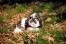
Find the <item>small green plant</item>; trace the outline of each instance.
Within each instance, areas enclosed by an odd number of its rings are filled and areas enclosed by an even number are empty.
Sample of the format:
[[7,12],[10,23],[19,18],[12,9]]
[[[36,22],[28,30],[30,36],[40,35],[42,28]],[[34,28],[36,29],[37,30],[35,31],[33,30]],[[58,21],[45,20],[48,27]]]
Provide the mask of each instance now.
[[0,23],[3,23],[3,18],[4,20],[3,16],[0,16]]
[[47,33],[44,32],[44,30],[40,30],[40,31],[36,33],[40,33],[39,34],[36,39],[36,43],[35,41],[34,44],[48,44],[48,42],[43,39],[42,36]]
[[9,30],[5,27],[1,29],[0,28],[0,33],[7,33],[8,31]]
[[51,11],[53,7],[53,4],[51,3],[42,3],[41,6],[42,9],[49,9],[47,10]]
[[62,19],[61,18],[57,16],[53,16],[52,18],[52,22],[58,22]]
[[38,7],[38,6],[36,7],[31,8],[33,9],[33,12],[38,12],[42,9]]
[[28,6],[27,4],[22,4],[18,6],[17,5],[16,9],[18,13],[22,12],[26,10]]
[[39,36],[37,40],[34,44],[48,44],[48,42],[44,40]]
[[28,44],[29,39],[27,33],[26,32],[22,35],[24,36],[23,39],[25,44]]
[[53,36],[55,40],[54,43],[56,44],[60,44],[62,42],[62,38],[60,37],[62,37],[62,33],[59,31],[55,29],[53,30],[54,29],[49,29],[49,31],[48,32]]
[[56,15],[50,15],[52,16],[48,16],[48,19],[47,17],[46,22],[48,22],[52,24],[57,23],[61,21],[61,17]]

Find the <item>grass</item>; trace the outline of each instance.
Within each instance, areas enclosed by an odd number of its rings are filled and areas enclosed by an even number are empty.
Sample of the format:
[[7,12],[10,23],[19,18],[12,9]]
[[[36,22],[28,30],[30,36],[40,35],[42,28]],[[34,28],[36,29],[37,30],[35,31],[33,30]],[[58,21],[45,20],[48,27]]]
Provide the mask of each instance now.
[[62,20],[61,19],[59,16],[53,15],[52,16],[48,16],[46,20],[44,21],[47,23],[53,24],[58,23]]
[[10,6],[6,7],[6,9],[4,11],[5,18],[6,16],[8,19],[12,19],[13,16],[17,14],[16,10],[14,10],[16,9]]
[[0,28],[0,33],[7,33],[8,32],[8,28],[4,27],[1,29]]
[[43,39],[42,36],[44,36],[46,34],[44,29],[40,29],[40,31],[36,33],[40,33],[39,34],[37,38],[35,43],[33,44],[48,44],[48,42]]
[[38,37],[37,41],[33,44],[48,44],[48,42],[43,40],[42,38]]
[[29,5],[27,4],[17,4],[15,8],[11,7],[14,5],[6,7],[5,12],[4,10],[5,14],[3,15],[6,15],[8,19],[12,19],[13,16],[18,14],[19,13],[26,11],[26,9],[27,9]]
[[27,4],[21,4],[17,6],[16,9],[17,13],[18,13],[22,12],[26,10],[28,6]]
[[45,3],[45,2],[41,4],[40,8],[44,9],[48,9],[49,13],[51,11],[54,6],[53,7],[53,3]]
[[[37,12],[42,10],[48,9],[47,13],[48,13],[47,18],[51,18],[49,19],[49,22],[47,21],[47,22],[44,22],[43,26],[44,26],[43,29],[40,29],[40,32],[36,32],[39,33],[38,37],[37,37],[36,42],[33,43],[33,44],[48,44],[48,42],[42,39],[42,36],[48,33],[47,32],[49,32],[49,34],[50,34],[56,37],[54,37],[55,41],[54,41],[55,43],[54,44],[60,44],[62,42],[62,38],[61,37],[62,36],[62,33],[60,31],[57,31],[57,29],[55,29],[55,27],[52,28],[50,28],[50,24],[54,24],[57,23],[61,21],[61,18],[56,15],[49,15],[49,13],[51,13],[53,11],[54,12],[54,10],[52,9],[53,8],[53,4],[52,3],[42,3],[42,5],[39,7],[39,9],[36,7],[33,8],[33,12]],[[24,12],[30,6],[26,4],[21,4],[16,6],[16,8],[10,8],[7,10],[8,17],[11,18],[15,13],[21,13],[21,12]],[[24,43],[28,44],[28,40],[29,40],[28,35],[27,35],[28,33],[24,33],[23,38],[24,39]],[[0,33],[7,33],[8,32],[8,28],[7,27],[4,27],[4,28],[0,29]],[[60,8],[59,9],[57,9],[57,14],[59,13],[62,13],[64,9],[63,9],[63,7]],[[3,23],[3,17],[2,16],[0,16],[0,23]],[[46,19],[42,20],[42,21],[45,21]],[[15,13],[12,12],[15,12]],[[14,10],[16,10],[14,11]],[[46,32],[46,31],[48,31]],[[16,12],[15,11],[16,11]],[[55,12],[56,13],[56,12]],[[54,28],[54,29],[53,29]],[[36,33],[35,34],[36,34]]]
[[[35,34],[39,33],[39,35],[37,37],[35,42],[32,43],[35,44],[48,44],[48,42],[43,39],[42,36],[46,35],[48,31],[49,35],[50,34],[54,37],[55,41],[54,40],[54,44],[61,44],[62,40],[61,35],[62,37],[62,33],[56,29],[52,30],[54,29],[50,29],[50,26],[49,29],[48,29],[45,28],[40,30],[40,32],[38,31],[39,32],[35,32]],[[27,33],[23,33],[26,34],[24,36],[24,40],[26,44],[28,44],[29,37],[28,39]],[[45,31],[47,30],[47,32]]]
[[4,18],[2,17],[4,16],[0,16],[0,23],[3,23]]

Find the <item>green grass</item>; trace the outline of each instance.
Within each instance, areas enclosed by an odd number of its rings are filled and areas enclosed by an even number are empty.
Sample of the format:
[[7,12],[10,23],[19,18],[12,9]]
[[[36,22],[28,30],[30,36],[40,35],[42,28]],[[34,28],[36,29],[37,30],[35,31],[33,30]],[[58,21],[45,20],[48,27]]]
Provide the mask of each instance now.
[[53,7],[53,3],[45,3],[45,2],[41,4],[40,8],[44,9],[48,9],[48,11],[51,11],[54,6]]
[[3,23],[4,18],[2,17],[4,16],[0,16],[0,23]]
[[8,31],[7,27],[3,27],[5,28],[0,29],[0,33],[7,33]]
[[44,40],[39,36],[37,40],[34,44],[48,44],[48,42]]
[[16,9],[17,13],[18,13],[22,12],[26,10],[28,6],[27,4],[21,4],[17,6]]

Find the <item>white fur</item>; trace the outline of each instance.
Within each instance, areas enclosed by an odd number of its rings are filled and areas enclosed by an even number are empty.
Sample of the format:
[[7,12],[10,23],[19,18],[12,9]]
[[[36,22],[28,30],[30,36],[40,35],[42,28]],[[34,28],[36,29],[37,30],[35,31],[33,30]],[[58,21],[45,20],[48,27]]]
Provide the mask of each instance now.
[[17,33],[22,32],[21,27],[20,29],[17,25],[15,29],[14,28],[14,33]]
[[39,31],[41,29],[37,28],[29,27],[28,26],[27,31]]
[[21,21],[21,27],[25,27],[25,22],[27,19],[28,18],[23,18]]
[[29,17],[36,18],[34,17],[38,14],[36,13],[34,13]]
[[29,19],[29,25],[33,27],[37,27],[36,28],[40,25],[38,20],[36,19],[34,20],[38,23],[31,22],[31,24]]

